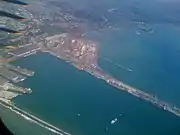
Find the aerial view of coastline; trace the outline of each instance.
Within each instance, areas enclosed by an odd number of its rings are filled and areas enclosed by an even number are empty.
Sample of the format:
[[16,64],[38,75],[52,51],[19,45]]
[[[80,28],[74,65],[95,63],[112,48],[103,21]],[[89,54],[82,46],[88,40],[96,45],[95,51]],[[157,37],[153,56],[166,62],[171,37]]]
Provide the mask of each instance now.
[[[38,130],[47,130],[46,134],[73,135],[90,135],[94,134],[101,135],[127,134],[140,135],[167,135],[171,134],[176,135],[180,134],[180,111],[179,88],[180,64],[179,60],[180,40],[178,36],[180,32],[179,26],[180,20],[178,17],[179,1],[160,1],[156,0],[152,2],[136,1],[131,0],[118,2],[116,1],[99,1],[77,0],[76,2],[71,0],[66,1],[62,0],[43,0],[39,1],[29,2],[29,6],[21,6],[26,4],[24,3],[19,4],[2,1],[0,15],[1,30],[0,35],[0,42],[1,46],[0,55],[0,101],[2,118],[9,128],[16,134],[22,134],[21,129],[11,125],[6,119],[10,117],[3,114],[7,110],[21,117],[27,122],[33,126],[35,130],[41,134]],[[27,132],[24,134],[32,134]]]

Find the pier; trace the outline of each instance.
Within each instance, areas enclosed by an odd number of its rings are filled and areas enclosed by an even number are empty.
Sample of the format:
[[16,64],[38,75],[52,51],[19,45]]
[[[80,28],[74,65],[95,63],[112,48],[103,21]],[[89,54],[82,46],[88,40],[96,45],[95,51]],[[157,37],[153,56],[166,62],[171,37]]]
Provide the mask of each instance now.
[[12,71],[3,66],[0,66],[0,75],[8,80],[13,81],[11,82],[17,83],[25,80],[27,78],[23,76],[18,74],[18,73]]
[[92,75],[105,81],[110,85],[120,90],[123,90],[136,97],[142,99],[151,103],[157,107],[165,110],[166,111],[170,112],[179,117],[180,117],[180,109],[174,106],[173,106],[166,102],[161,100],[154,96],[143,91],[132,87],[116,79],[107,73],[104,72],[101,68],[96,66],[97,67],[92,67],[84,68],[84,70]]
[[14,85],[10,83],[7,83],[3,86],[6,88],[10,91],[16,92],[19,93],[30,93],[33,91],[29,88],[25,88]]
[[[176,107],[171,105],[168,103],[161,100],[154,96],[143,91],[130,86],[118,80],[109,74],[105,72],[102,68],[98,66],[98,58],[100,58],[98,55],[98,51],[99,49],[98,44],[92,41],[88,41],[84,39],[80,38],[76,38],[68,35],[69,34],[59,34],[61,35],[57,35],[45,38],[46,41],[42,47],[43,43],[39,43],[40,47],[43,52],[48,52],[53,55],[62,60],[66,61],[76,68],[83,70],[89,73],[99,79],[103,80],[110,85],[120,90],[123,90],[136,97],[144,100],[151,103],[152,104],[159,108],[164,109],[164,110],[172,113],[180,117],[180,109]],[[132,69],[128,68],[125,67],[117,63],[115,63],[115,65],[122,68],[128,70],[126,71],[132,72]],[[111,60],[106,58],[101,58],[104,60],[112,64],[114,63]]]
[[[38,46],[36,51],[40,49],[43,52],[47,52],[56,57],[65,61],[69,63],[76,68],[83,70],[88,73],[99,79],[103,80],[110,85],[118,89],[128,93],[136,97],[144,100],[159,108],[169,112],[179,117],[180,117],[180,109],[168,103],[157,98],[157,97],[124,83],[115,78],[111,75],[106,72],[100,67],[98,65],[98,49],[97,45],[93,42],[87,41],[83,39],[77,39],[66,34],[60,34],[62,35],[57,35],[50,37],[45,38],[45,42],[43,41],[37,43],[37,47]],[[36,117],[13,105],[9,108],[26,119],[39,125],[51,131],[60,135],[70,135],[70,134]],[[6,74],[2,74],[2,76],[9,77],[9,79],[14,79],[14,71],[23,75],[29,76],[33,76],[34,72],[22,68],[7,64],[6,67],[7,73]],[[7,82],[5,86],[4,84],[4,89],[7,88],[14,91],[18,92],[23,93],[31,92],[31,89],[27,89],[14,86]],[[130,72],[132,72],[132,69],[123,66],[117,63],[113,63],[117,66]],[[2,102],[10,105],[11,104],[10,100],[2,98],[3,99],[0,98],[1,103]],[[108,59],[105,60],[109,62],[112,64],[113,62]],[[3,67],[0,67],[0,69],[4,71]],[[23,54],[24,57],[28,54]],[[10,74],[9,72],[11,69]],[[21,76],[18,77],[21,78]]]
[[34,75],[34,71],[30,71],[30,70],[23,68],[19,67],[21,66],[16,66],[8,64],[5,64],[4,66],[11,70],[15,71],[21,74],[28,76],[33,76]]

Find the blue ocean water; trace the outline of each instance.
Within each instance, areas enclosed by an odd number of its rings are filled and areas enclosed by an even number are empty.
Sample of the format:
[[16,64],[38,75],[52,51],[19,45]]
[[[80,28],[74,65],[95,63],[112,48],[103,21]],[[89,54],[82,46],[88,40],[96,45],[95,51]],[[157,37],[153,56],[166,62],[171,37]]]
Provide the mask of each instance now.
[[[20,96],[14,99],[18,106],[74,135],[163,135],[180,135],[180,119],[172,114],[159,109],[148,103],[138,99],[124,92],[118,90],[84,72],[79,71],[70,65],[48,54],[41,54],[43,53],[14,62],[16,64],[28,68],[36,72],[35,76],[27,79],[22,85],[26,87],[30,87],[34,90],[31,94]],[[93,32],[88,34],[88,37],[95,40],[100,43],[100,57],[110,59],[113,63],[117,63],[122,66],[132,69],[132,72],[128,72],[127,70],[116,65],[100,59],[99,63],[105,70],[124,82],[135,87],[155,95],[164,100],[180,107],[180,101],[179,97],[180,93],[179,79],[180,73],[180,64],[179,60],[180,54],[180,41],[179,36],[180,30],[178,24],[179,20],[178,17],[179,13],[178,6],[175,1],[171,2],[166,0],[165,2],[156,0],[147,2],[143,2],[138,0],[120,1],[116,0],[110,1],[99,1],[89,0],[84,1],[80,0],[76,1],[68,0],[78,7],[85,9],[91,5],[99,5],[99,8],[120,8],[126,23],[121,24],[120,30],[116,31],[104,31],[100,33]],[[137,33],[138,28],[136,22],[129,22],[133,16],[132,12],[137,13],[136,19],[139,21],[145,20],[154,30],[153,34],[142,32],[139,36]],[[111,126],[110,121],[115,118],[118,118],[118,122]]]
[[[155,107],[148,103],[138,99],[126,93],[116,89],[86,73],[76,69],[69,64],[50,55],[41,53],[15,62],[15,64],[34,70],[36,72],[35,76],[26,80],[23,85],[27,87],[31,87],[34,91],[30,94],[24,95],[19,97],[14,100],[17,105],[22,108],[43,119],[69,132],[74,135],[113,135],[117,134],[128,135],[167,135],[171,134],[178,135],[180,131],[180,118]],[[110,121],[115,118],[118,118],[118,122],[111,126]],[[77,114],[81,114],[78,118]]]
[[100,64],[105,70],[124,82],[137,88],[141,89],[159,97],[159,98],[169,102],[169,103],[174,104],[180,107],[180,101],[179,97],[180,91],[180,87],[179,83],[180,77],[180,60],[179,62],[180,54],[180,37],[179,39],[180,30],[176,27],[172,25],[152,25],[151,27],[155,30],[153,34],[145,33],[141,33],[141,35],[137,35],[136,32],[137,28],[133,27],[129,28],[125,27],[120,30],[122,31],[112,32],[108,32],[102,35],[97,35],[91,34],[91,37],[96,40],[101,40],[101,45],[100,54],[102,58],[107,58],[120,65],[127,68],[132,69],[132,72],[129,72],[126,70],[113,64],[108,63],[104,61],[100,60]]

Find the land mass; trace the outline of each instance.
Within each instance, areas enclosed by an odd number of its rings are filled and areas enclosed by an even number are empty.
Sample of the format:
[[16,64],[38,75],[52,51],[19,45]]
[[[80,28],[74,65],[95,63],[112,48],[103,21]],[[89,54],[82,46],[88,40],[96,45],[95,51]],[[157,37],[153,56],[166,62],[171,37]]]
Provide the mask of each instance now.
[[[24,57],[35,54],[40,51],[44,52],[49,53],[69,63],[78,69],[86,72],[98,78],[103,80],[112,86],[118,89],[118,90],[122,90],[138,98],[142,99],[151,103],[157,107],[169,112],[175,115],[180,117],[180,109],[175,106],[161,100],[157,97],[138,89],[124,83],[115,78],[111,75],[103,70],[98,64],[99,54],[99,48],[100,48],[99,44],[93,41],[84,38],[83,35],[77,35],[68,33],[65,33],[52,36],[45,36],[47,35],[40,36],[32,43],[26,44],[20,47],[11,49],[6,52],[7,53],[6,57],[2,58],[5,61],[0,69],[6,68],[14,71],[19,72],[23,75],[32,76],[34,72],[18,67],[8,64],[8,62]],[[34,116],[15,106],[11,101],[11,99],[18,95],[12,95],[11,91],[9,91],[4,94],[5,90],[7,87],[12,90],[16,88],[7,82],[3,87],[4,91],[1,93],[0,104],[5,106],[26,119],[39,125],[55,133],[62,135],[70,135],[70,134]],[[22,75],[18,77],[9,79],[16,81],[14,82],[23,80]],[[19,91],[24,92],[22,88],[18,88]],[[2,75],[9,77],[7,73]]]
[[[17,7],[6,7],[12,12],[17,12],[20,16],[23,12],[23,17],[31,19],[32,21],[16,22],[5,17],[1,17],[0,20],[3,24],[7,24],[14,29],[18,30],[25,29],[25,33],[20,36],[9,34],[0,33],[4,37],[0,39],[0,45],[14,45],[12,46],[8,46],[0,51],[0,104],[8,108],[26,119],[39,125],[55,133],[62,135],[68,135],[70,134],[34,116],[15,106],[11,101],[12,98],[25,93],[30,93],[32,89],[22,88],[13,84],[24,80],[28,76],[33,76],[34,72],[17,66],[10,65],[8,62],[37,53],[39,51],[47,52],[69,63],[80,70],[82,70],[98,78],[103,80],[112,86],[129,93],[138,98],[148,101],[156,106],[172,113],[180,117],[180,109],[172,105],[157,98],[157,97],[132,87],[118,80],[103,70],[98,64],[99,44],[84,38],[80,33],[86,33],[90,31],[98,31],[106,29],[117,30],[121,27],[121,24],[126,23],[128,19],[124,21],[123,20],[119,21],[119,16],[123,17],[120,12],[121,12],[119,8],[103,9],[101,5],[80,10],[75,8],[66,2],[45,2],[48,6],[48,8],[39,6],[32,8],[24,8],[20,9]],[[149,33],[153,33],[153,27],[140,19],[130,19],[130,22],[138,25],[137,30],[138,35],[144,32]],[[77,33],[75,34],[68,34],[66,33],[47,37],[54,29],[61,29],[66,32],[71,33]],[[6,6],[3,3],[2,6]]]
[[41,49],[44,52],[48,52],[53,55],[68,62],[77,68],[85,71],[96,77],[105,81],[112,86],[115,87],[120,90],[123,90],[134,96],[142,99],[151,103],[156,106],[174,114],[180,117],[180,109],[172,105],[157,98],[157,96],[154,96],[136,88],[130,86],[122,82],[115,78],[111,75],[104,71],[98,64],[98,59],[99,45],[96,43],[92,41],[85,39],[81,36],[73,36],[70,34],[64,33],[66,34],[62,34],[49,37],[46,37],[44,41],[39,43],[38,44],[38,45]]

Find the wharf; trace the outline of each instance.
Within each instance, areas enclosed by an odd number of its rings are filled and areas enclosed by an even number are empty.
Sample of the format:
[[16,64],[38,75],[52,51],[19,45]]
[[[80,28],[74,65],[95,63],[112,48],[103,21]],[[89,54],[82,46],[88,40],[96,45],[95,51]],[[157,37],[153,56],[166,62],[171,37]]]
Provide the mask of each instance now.
[[156,97],[145,92],[132,87],[116,79],[110,75],[106,73],[99,67],[93,68],[95,67],[91,68],[93,67],[89,68],[85,68],[84,70],[89,73],[96,77],[106,81],[107,83],[116,88],[120,90],[122,90],[126,91],[132,95],[138,98],[140,98],[151,103],[156,106],[165,110],[166,111],[170,112],[180,117],[180,109],[176,107],[171,105],[168,103],[161,100]]
[[19,95],[20,94],[16,93],[13,92],[0,90],[0,98],[6,99],[10,100]]
[[14,85],[10,83],[7,83],[3,86],[7,88],[8,88],[9,92],[10,91],[21,93],[30,93],[33,91],[29,88],[25,88]]
[[10,70],[5,67],[2,67],[1,65],[0,70],[0,75],[7,79],[13,81],[11,82],[17,83],[21,81],[23,81],[27,78],[23,76],[18,74],[17,73]]
[[33,76],[34,75],[34,71],[31,71],[27,69],[19,67],[20,66],[9,65],[11,64],[5,64],[4,66],[11,70],[15,71],[21,74],[28,76]]
[[[140,98],[151,103],[157,107],[158,107],[174,114],[180,117],[180,109],[168,103],[161,100],[154,96],[143,91],[130,86],[118,80],[106,72],[98,66],[98,46],[99,45],[94,42],[89,41],[79,38],[72,37],[67,34],[62,34],[64,35],[57,35],[49,37],[46,38],[46,42],[41,48],[42,52],[44,50],[57,57],[60,59],[67,61],[72,65],[77,68],[81,70],[83,70],[98,78],[103,80],[110,85],[120,90],[121,90],[125,91],[134,96],[138,98]],[[127,69],[130,71],[132,70]]]

